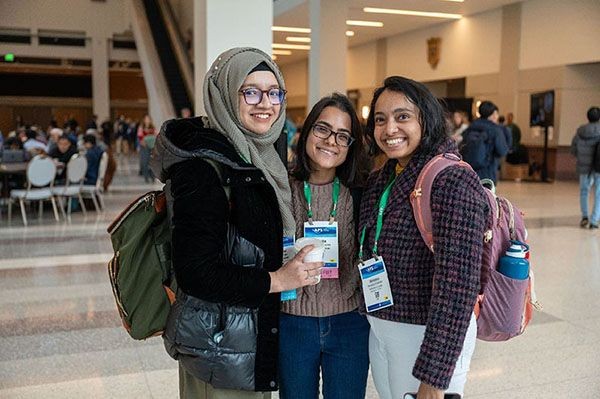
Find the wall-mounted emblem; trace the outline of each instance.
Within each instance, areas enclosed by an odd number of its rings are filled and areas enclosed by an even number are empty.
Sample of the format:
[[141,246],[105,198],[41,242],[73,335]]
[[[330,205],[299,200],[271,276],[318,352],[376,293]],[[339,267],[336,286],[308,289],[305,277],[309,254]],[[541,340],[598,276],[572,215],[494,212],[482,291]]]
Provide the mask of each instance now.
[[436,68],[440,60],[441,44],[441,38],[437,37],[433,37],[427,40],[427,56],[428,62],[434,70]]

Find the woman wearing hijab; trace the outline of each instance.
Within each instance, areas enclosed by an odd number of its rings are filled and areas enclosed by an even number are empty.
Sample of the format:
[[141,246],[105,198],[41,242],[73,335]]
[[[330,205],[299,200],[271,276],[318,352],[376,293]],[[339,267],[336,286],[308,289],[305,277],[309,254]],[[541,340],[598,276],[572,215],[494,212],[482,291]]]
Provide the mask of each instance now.
[[282,266],[284,236],[292,236],[295,230],[287,172],[273,145],[280,134],[285,120],[284,104],[285,88],[281,73],[268,55],[254,48],[235,48],[222,53],[207,72],[204,82],[204,106],[208,117],[172,120],[165,123],[157,139],[154,169],[167,184],[166,193],[172,196],[173,265],[179,290],[168,321],[164,339],[168,353],[179,361],[180,393],[181,398],[257,398],[270,397],[264,392],[278,390],[277,374],[280,292],[314,284],[319,281],[322,263],[303,263],[303,258],[313,247],[307,247]]

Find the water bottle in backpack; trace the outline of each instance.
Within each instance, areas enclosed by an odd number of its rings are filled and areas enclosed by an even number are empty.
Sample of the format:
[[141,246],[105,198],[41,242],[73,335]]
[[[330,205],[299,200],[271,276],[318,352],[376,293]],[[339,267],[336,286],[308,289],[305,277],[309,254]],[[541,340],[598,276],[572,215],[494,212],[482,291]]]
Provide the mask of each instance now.
[[521,241],[511,240],[511,245],[506,252],[505,255],[500,258],[498,265],[498,272],[508,277],[519,280],[526,280],[529,276],[529,263],[528,259],[529,246]]

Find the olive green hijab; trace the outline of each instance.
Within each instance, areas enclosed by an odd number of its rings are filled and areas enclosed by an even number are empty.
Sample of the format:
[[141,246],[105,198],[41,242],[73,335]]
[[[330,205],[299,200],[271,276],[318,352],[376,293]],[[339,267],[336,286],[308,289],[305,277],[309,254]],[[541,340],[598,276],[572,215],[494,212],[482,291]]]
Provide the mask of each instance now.
[[240,156],[261,170],[273,188],[276,194],[283,223],[284,235],[292,236],[295,232],[295,223],[291,209],[291,192],[288,181],[287,171],[274,147],[275,142],[281,134],[285,120],[285,101],[281,106],[279,115],[269,130],[266,134],[257,134],[246,129],[239,120],[239,103],[240,99],[239,90],[249,73],[259,64],[264,63],[268,66],[275,76],[280,88],[285,89],[283,77],[278,67],[267,54],[255,48],[244,47],[230,49],[221,54],[211,66],[205,77],[203,88],[204,105],[210,127],[218,131],[228,138]]

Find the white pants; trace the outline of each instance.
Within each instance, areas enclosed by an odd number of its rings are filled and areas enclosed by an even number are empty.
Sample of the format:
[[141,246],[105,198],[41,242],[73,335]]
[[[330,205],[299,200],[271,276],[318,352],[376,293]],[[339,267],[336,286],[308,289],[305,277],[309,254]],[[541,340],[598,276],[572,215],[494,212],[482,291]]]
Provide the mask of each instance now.
[[[369,352],[372,374],[375,386],[381,399],[402,399],[405,393],[416,393],[421,382],[412,376],[412,370],[420,350],[425,331],[425,326],[408,324],[384,320],[368,315],[368,320],[371,326],[369,341]],[[475,315],[472,315],[461,353],[459,357],[447,392],[463,395],[464,389],[472,355],[474,351],[477,331]]]

